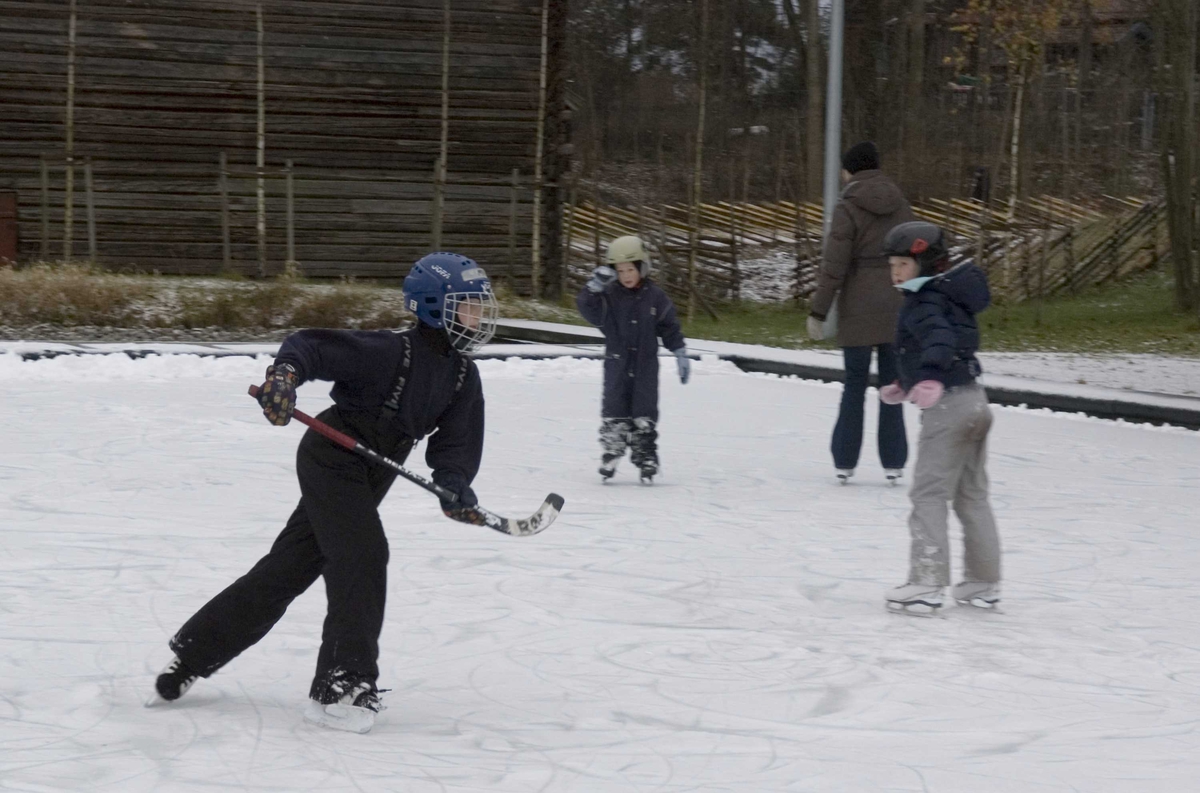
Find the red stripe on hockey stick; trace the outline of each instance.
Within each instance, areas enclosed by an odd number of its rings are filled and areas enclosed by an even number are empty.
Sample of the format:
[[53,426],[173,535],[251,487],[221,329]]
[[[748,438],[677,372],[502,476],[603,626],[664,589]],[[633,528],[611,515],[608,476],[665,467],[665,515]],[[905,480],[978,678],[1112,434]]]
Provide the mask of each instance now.
[[[527,519],[512,520],[494,514],[480,507],[459,507],[445,514],[455,520],[474,525],[485,525],[497,531],[515,536],[527,536],[539,533],[553,523],[566,501],[560,496],[551,492],[536,512]],[[444,501],[452,503],[458,501],[458,495],[404,468],[401,464],[382,455],[348,435],[295,408],[292,414],[294,418],[335,443],[364,457],[393,470],[402,477],[435,495]],[[260,387],[252,384],[247,391],[257,401]]]

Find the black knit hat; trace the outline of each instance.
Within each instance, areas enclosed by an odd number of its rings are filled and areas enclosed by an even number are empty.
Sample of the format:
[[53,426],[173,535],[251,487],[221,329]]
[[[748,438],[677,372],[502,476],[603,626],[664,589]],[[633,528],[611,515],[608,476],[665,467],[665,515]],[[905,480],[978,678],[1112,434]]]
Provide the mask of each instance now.
[[874,170],[880,168],[880,159],[879,152],[875,144],[869,140],[857,144],[850,148],[842,157],[842,165],[845,170],[852,174],[865,170]]

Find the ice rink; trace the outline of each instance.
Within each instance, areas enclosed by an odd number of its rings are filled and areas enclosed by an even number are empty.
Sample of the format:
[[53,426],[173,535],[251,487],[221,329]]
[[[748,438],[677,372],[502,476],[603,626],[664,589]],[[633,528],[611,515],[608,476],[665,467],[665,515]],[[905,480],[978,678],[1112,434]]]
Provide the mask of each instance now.
[[[391,545],[388,612],[380,662],[388,709],[368,736],[323,731],[302,721],[325,605],[320,583],[297,601],[271,635],[171,706],[144,709],[154,675],[171,656],[165,642],[183,620],[264,554],[298,497],[292,459],[303,427],[272,428],[245,391],[262,377],[266,359],[91,356],[28,362],[0,354],[0,790],[193,791],[851,791],[1179,793],[1200,788],[1200,433],[998,408],[990,461],[1006,571],[1004,612],[991,615],[949,606],[940,620],[886,614],[881,593],[905,580],[907,492],[885,487],[874,450],[873,414],[856,485],[835,485],[827,448],[841,386],[743,374],[727,363],[701,361],[686,388],[663,368],[660,482],[643,488],[626,466],[608,486],[596,476],[600,363],[580,360],[480,362],[488,406],[486,457],[475,490],[492,511],[526,517],[552,489],[568,500],[557,525],[523,540],[446,520],[430,495],[399,481],[382,507]],[[313,414],[327,404],[328,383],[303,386],[299,406]],[[915,454],[916,409],[907,415]],[[421,451],[409,463],[425,473]]]

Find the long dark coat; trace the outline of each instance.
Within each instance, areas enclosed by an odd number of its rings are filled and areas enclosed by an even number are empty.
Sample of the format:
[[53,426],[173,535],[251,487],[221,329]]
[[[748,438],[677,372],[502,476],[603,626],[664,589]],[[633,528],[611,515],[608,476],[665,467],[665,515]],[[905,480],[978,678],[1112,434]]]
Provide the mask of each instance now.
[[603,332],[606,340],[602,418],[647,418],[658,422],[658,338],[671,352],[683,348],[685,343],[674,304],[662,289],[647,279],[634,289],[628,289],[617,283],[604,292],[597,294],[583,288],[577,297],[577,307],[584,318]]
[[892,341],[901,300],[891,283],[888,259],[883,253],[883,239],[894,226],[914,219],[910,205],[894,182],[879,170],[865,170],[854,174],[843,190],[834,210],[830,230],[824,247],[824,261],[818,277],[818,287],[812,298],[811,312],[822,319],[829,313],[836,295],[838,303],[838,322],[837,343],[839,347],[856,347],[886,344]]

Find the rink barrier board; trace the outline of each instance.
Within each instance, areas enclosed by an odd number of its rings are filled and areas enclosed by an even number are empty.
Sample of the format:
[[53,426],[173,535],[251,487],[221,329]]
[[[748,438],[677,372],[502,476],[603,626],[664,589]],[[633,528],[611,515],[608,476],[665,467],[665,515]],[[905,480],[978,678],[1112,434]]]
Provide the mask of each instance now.
[[[1200,399],[1196,400],[1196,408],[1133,401],[1053,393],[989,385],[985,388],[990,402],[998,405],[1045,409],[1057,412],[1080,413],[1104,419],[1156,424],[1167,424],[1200,430]],[[595,339],[589,336],[557,333],[540,329],[521,329],[520,339],[507,334],[504,338],[497,338],[497,342],[524,344],[531,348],[526,352],[489,352],[485,349],[474,357],[484,360],[519,358],[533,360],[545,360],[565,357],[595,359],[604,357],[596,348]],[[737,355],[719,354],[719,358],[730,362],[743,371],[825,382],[842,382],[845,374],[840,368],[763,359]],[[122,353],[133,359],[166,354],[183,354],[204,357],[256,357],[265,351],[210,350],[192,349],[176,351],[131,346],[124,349],[89,349],[82,346],[74,349],[29,350],[16,353],[24,360],[46,360],[61,356],[96,355]],[[538,352],[539,343],[564,345],[583,344],[593,348],[567,352]],[[877,375],[870,374],[871,385],[878,386]]]
[[[1192,429],[1200,429],[1200,400],[1196,400],[1198,406],[1194,409],[1117,399],[1110,399],[1051,393],[984,384],[989,403],[1007,406],[1047,409],[1055,412],[1080,413],[1100,418],[1143,423],[1176,425]],[[722,355],[721,359],[729,361],[743,371],[765,373],[828,382],[844,382],[844,371],[837,368],[750,358],[736,355]],[[870,376],[870,384],[878,388],[878,376],[874,372]]]
[[[1200,429],[1200,399],[1195,400],[1196,408],[1088,396],[1050,393],[1038,390],[992,385],[985,385],[990,403],[1001,405],[1047,409],[1057,412],[1082,413],[1100,418],[1145,423],[1178,425],[1192,429]],[[719,357],[732,363],[744,371],[828,382],[844,382],[844,372],[841,368],[717,353]],[[597,345],[596,331],[588,327],[580,327],[577,332],[560,327],[548,328],[506,324],[502,321],[496,340],[511,342]],[[878,387],[877,375],[873,372],[870,376],[871,385]],[[1188,397],[1172,397],[1183,400]]]

